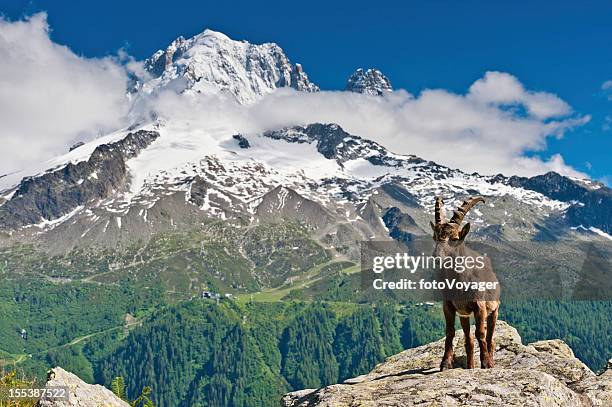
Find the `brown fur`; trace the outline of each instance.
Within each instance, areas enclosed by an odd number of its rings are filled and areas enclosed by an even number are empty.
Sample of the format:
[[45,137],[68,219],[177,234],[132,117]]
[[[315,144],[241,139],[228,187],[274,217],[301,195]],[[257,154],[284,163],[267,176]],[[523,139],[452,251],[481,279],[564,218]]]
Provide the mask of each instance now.
[[[465,345],[468,369],[474,368],[474,339],[471,334],[469,316],[474,315],[476,328],[475,334],[480,350],[480,360],[482,368],[490,368],[494,366],[493,355],[495,348],[493,337],[499,309],[500,301],[487,299],[461,300],[444,300],[443,306],[446,328],[445,352],[440,366],[441,370],[452,369],[454,356],[453,347],[453,341],[455,333],[455,318],[458,313],[465,338]],[[471,198],[465,201],[454,213],[450,221],[446,222],[442,198],[437,197],[435,207],[435,225],[432,221],[433,238],[436,243],[434,254],[438,256],[457,256],[474,255],[475,253],[465,248],[464,241],[470,229],[470,224],[468,223],[461,227],[464,216],[476,204],[485,200],[481,197]],[[483,271],[478,271],[477,280],[484,281],[496,281],[489,261]],[[469,269],[460,276],[467,281],[474,279],[474,275]],[[497,291],[495,299],[498,298],[499,291]]]

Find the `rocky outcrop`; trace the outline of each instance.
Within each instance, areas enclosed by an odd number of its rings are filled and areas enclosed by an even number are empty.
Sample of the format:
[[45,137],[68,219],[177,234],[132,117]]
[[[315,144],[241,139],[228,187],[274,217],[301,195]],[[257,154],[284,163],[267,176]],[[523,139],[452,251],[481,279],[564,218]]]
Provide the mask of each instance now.
[[[290,143],[317,143],[317,151],[322,154],[325,158],[330,159],[338,158],[342,150],[347,146],[346,142],[356,143],[359,138],[353,136],[346,132],[339,126],[335,124],[329,124],[315,123],[307,126],[297,126],[265,132],[262,136],[278,140],[284,140]],[[355,159],[358,154],[354,154]]]
[[248,140],[243,135],[239,134],[235,134],[231,137],[238,142],[239,147],[243,149],[250,148],[250,144]]
[[59,400],[43,398],[37,404],[38,407],[97,407],[101,406],[108,407],[129,407],[129,404],[115,395],[112,391],[100,385],[91,385],[84,382],[78,377],[71,373],[66,371],[59,366],[49,371],[46,387],[67,387],[69,395],[67,400]]
[[[500,320],[495,335],[496,345],[495,368],[465,370],[465,353],[463,349],[463,334],[458,330],[455,339],[455,369],[439,372],[439,362],[444,350],[444,339],[405,351],[387,359],[368,374],[347,380],[343,383],[317,389],[303,390],[287,394],[282,400],[282,407],[337,407],[360,406],[364,407],[383,406],[488,406],[612,406],[612,371],[608,370],[598,376],[574,356],[572,351],[562,340],[549,340],[523,345],[517,330]],[[477,350],[475,360],[479,360]]]
[[417,224],[411,216],[402,212],[398,207],[393,207],[388,209],[387,209],[382,217],[383,222],[389,231],[389,236],[392,238],[402,242],[407,242],[412,240],[412,233],[415,231],[420,232]]
[[299,91],[310,92],[317,92],[320,90],[318,86],[312,83],[309,79],[301,64],[297,63],[291,67],[290,82],[283,82],[279,83],[279,85],[291,87]]
[[80,141],[75,143],[69,148],[69,152],[74,150],[84,145],[85,143],[82,141]]

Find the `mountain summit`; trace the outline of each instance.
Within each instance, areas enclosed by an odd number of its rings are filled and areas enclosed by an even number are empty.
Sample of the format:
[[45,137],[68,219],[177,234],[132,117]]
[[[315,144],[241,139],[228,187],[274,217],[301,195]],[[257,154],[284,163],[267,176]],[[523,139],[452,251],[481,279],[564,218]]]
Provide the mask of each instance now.
[[319,90],[318,86],[310,82],[300,64],[293,64],[276,43],[252,44],[246,41],[236,41],[219,32],[207,30],[189,39],[178,37],[164,50],[159,50],[145,61],[145,70],[151,77],[136,86],[146,93],[150,93],[164,89],[171,89],[179,92],[226,93],[232,95],[242,104],[250,103],[278,88],[289,87],[301,91],[314,92]]
[[385,93],[393,90],[390,80],[380,71],[376,69],[368,69],[364,71],[361,67],[350,76],[345,89],[348,91],[372,95],[379,96],[383,95]]

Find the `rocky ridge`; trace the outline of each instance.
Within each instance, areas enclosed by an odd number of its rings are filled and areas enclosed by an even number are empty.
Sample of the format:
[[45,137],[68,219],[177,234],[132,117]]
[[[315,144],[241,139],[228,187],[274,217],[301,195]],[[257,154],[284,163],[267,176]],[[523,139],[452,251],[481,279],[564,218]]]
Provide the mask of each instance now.
[[[337,234],[334,224],[350,230],[354,239],[389,239],[410,240],[411,235],[428,235],[434,195],[442,195],[449,209],[460,204],[464,197],[474,195],[484,196],[488,204],[471,212],[474,236],[494,241],[521,241],[534,239],[610,239],[610,189],[591,181],[571,179],[554,173],[528,178],[468,174],[415,156],[395,154],[374,142],[349,133],[336,124],[317,123],[252,134],[209,135],[197,129],[187,131],[176,123],[160,121],[133,131],[120,132],[104,144],[87,143],[60,159],[51,169],[23,179],[19,184],[0,192],[0,223],[13,239],[43,237],[51,243],[64,242],[56,248],[61,251],[76,246],[95,244],[111,246],[120,241],[146,240],[156,232],[179,228],[209,218],[244,224],[284,220],[308,223],[319,231],[322,222],[330,226],[325,234]],[[281,191],[292,191],[293,200],[278,199],[271,205],[271,197]],[[325,213],[324,217],[316,220],[315,213]],[[309,213],[298,213],[310,207]]]
[[[341,407],[358,406],[365,407],[384,406],[388,407],[411,406],[572,406],[612,406],[612,364],[600,376],[594,373],[575,356],[567,344],[560,340],[546,340],[524,345],[517,330],[500,320],[495,333],[496,347],[495,360],[496,366],[492,369],[481,369],[465,370],[465,356],[462,331],[457,331],[455,338],[455,368],[440,373],[438,368],[444,345],[443,339],[394,355],[375,367],[370,373],[319,389],[308,389],[289,393],[283,397],[281,405],[285,407]],[[479,361],[479,353],[476,345],[475,361]]]
[[612,191],[601,183],[585,180],[570,179],[554,172],[544,174],[529,178],[513,176],[507,180],[507,184],[516,187],[520,187],[538,192],[555,199],[573,203],[567,211],[567,217],[572,224],[579,225],[584,229],[589,225],[596,224],[602,231],[612,231]]
[[77,208],[93,201],[107,198],[123,188],[129,180],[127,161],[136,156],[159,136],[159,132],[140,130],[128,134],[119,141],[98,145],[87,160],[75,163],[71,162],[37,176],[24,178],[8,201],[0,207],[0,227],[13,228],[35,224],[45,225],[57,221]]

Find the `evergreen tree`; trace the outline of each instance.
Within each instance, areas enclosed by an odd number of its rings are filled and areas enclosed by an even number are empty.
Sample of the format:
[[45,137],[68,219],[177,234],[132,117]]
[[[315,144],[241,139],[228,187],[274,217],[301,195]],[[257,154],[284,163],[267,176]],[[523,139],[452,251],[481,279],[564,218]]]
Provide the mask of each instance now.
[[336,352],[336,357],[339,363],[340,381],[369,371],[384,358],[382,342],[380,334],[380,326],[371,308],[362,308],[340,322],[336,330],[336,335],[334,343],[334,348]]
[[403,350],[401,342],[399,326],[399,315],[394,304],[381,304],[376,307],[376,313],[381,329],[381,336],[384,356],[387,357],[396,354]]
[[308,308],[294,319],[285,330],[281,342],[281,352],[283,356],[282,365],[282,374],[293,389],[320,387],[331,383],[335,383],[338,377],[338,364],[333,351],[334,317],[332,313],[328,311],[319,304],[315,304]]

